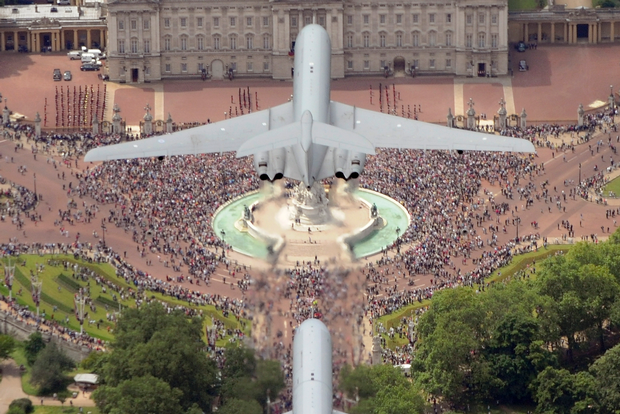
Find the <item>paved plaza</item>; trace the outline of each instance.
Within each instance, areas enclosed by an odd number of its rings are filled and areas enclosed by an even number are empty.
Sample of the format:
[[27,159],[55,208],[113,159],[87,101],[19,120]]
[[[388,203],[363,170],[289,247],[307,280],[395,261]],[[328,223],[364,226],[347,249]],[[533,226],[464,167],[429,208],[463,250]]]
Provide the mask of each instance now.
[[[332,99],[370,109],[379,110],[379,87],[388,87],[390,103],[396,90],[396,112],[400,115],[414,112],[414,107],[422,110],[418,119],[429,122],[445,123],[448,107],[457,115],[465,114],[469,97],[474,100],[477,113],[485,113],[490,120],[499,108],[498,102],[503,97],[509,114],[518,113],[525,107],[530,122],[576,122],[577,107],[581,102],[587,110],[597,101],[606,101],[611,85],[616,85],[615,90],[620,89],[619,53],[620,45],[576,45],[572,46],[543,46],[521,53],[511,50],[511,65],[514,77],[488,78],[419,77],[415,78],[348,78],[332,82]],[[201,122],[222,120],[238,103],[239,90],[249,90],[254,111],[258,97],[258,109],[264,109],[286,102],[292,93],[292,82],[252,79],[236,79],[232,81],[202,81],[197,77],[193,80],[180,80],[137,85],[107,83],[108,88],[106,120],[111,120],[113,103],[118,104],[128,125],[138,125],[144,113],[144,108],[147,103],[152,107],[154,120],[165,120],[170,113],[175,122]],[[38,111],[42,118],[47,111],[47,127],[54,127],[54,96],[57,88],[89,87],[105,84],[97,76],[99,72],[81,72],[79,60],[71,61],[63,54],[27,54],[0,52],[0,93],[6,98],[10,109],[32,120]],[[55,68],[72,71],[73,81],[52,81],[52,73]],[[526,60],[530,71],[518,72],[519,60]],[[371,105],[371,88],[373,97]]]
[[[397,113],[415,111],[423,121],[445,123],[448,107],[456,115],[465,114],[469,97],[475,101],[475,110],[491,119],[499,108],[498,102],[503,97],[509,114],[526,109],[529,121],[560,121],[576,124],[579,103],[587,109],[597,101],[606,101],[612,84],[620,90],[620,75],[618,71],[620,46],[561,47],[542,47],[512,56],[513,66],[520,59],[528,59],[529,72],[515,72],[514,77],[493,79],[479,78],[357,78],[332,81],[332,99],[366,108],[379,110],[379,88],[387,85],[390,98],[397,97]],[[578,145],[578,134],[567,133],[552,139],[547,147],[540,147],[532,162],[541,168],[524,182],[512,182],[514,175],[507,176],[516,189],[531,184],[539,191],[545,182],[550,196],[562,199],[562,208],[537,198],[528,208],[515,190],[512,199],[500,193],[506,184],[484,182],[478,196],[487,206],[492,195],[496,203],[507,203],[509,211],[497,225],[498,245],[506,245],[518,232],[521,236],[539,233],[551,243],[562,240],[567,231],[562,224],[568,222],[574,225],[574,241],[594,235],[602,239],[615,230],[616,222],[605,214],[612,207],[571,196],[581,173],[584,180],[619,159],[607,143],[617,144],[618,133],[600,129],[588,143]],[[23,227],[18,228],[8,220],[0,223],[0,243],[15,241],[26,243],[71,243],[77,239],[96,245],[100,240],[102,218],[109,216],[115,204],[100,204],[88,196],[76,200],[67,189],[79,184],[78,176],[97,165],[74,159],[67,165],[61,165],[58,151],[34,156],[32,147],[43,149],[32,140],[15,141],[2,138],[0,144],[0,176],[30,189],[36,188],[42,198],[35,211],[41,220],[25,220]],[[152,107],[155,120],[164,119],[170,113],[176,122],[203,122],[220,120],[238,105],[239,89],[247,91],[261,110],[287,101],[292,91],[292,83],[237,79],[232,81],[212,81],[188,80],[135,86],[107,84],[107,109],[117,102],[128,125],[137,125],[147,103]],[[14,54],[3,52],[0,56],[0,90],[10,109],[32,119],[36,112],[44,113],[44,100],[48,98],[48,124],[53,118],[49,114],[56,86],[102,85],[95,72],[79,72],[79,63],[58,55]],[[294,325],[290,310],[295,308],[294,299],[278,296],[286,282],[265,263],[231,252],[230,258],[248,266],[247,272],[264,283],[246,293],[238,289],[230,268],[220,265],[211,277],[209,285],[188,283],[187,279],[177,284],[190,289],[250,301],[260,310],[254,320],[254,339],[267,347],[280,342],[290,344]],[[322,308],[331,308],[334,314],[330,326],[340,359],[355,363],[369,358],[371,326],[367,317],[360,326],[352,322],[360,316],[349,311],[365,307],[368,284],[361,268],[382,258],[379,254],[356,262],[350,272],[343,272],[333,283],[339,293]],[[179,276],[155,253],[140,254],[131,236],[121,227],[109,225],[105,234],[106,243],[120,254],[125,254],[128,262],[158,279]],[[389,289],[410,290],[411,280],[417,290],[433,286],[433,273],[399,277],[401,268],[388,265],[381,269],[386,278],[377,284],[376,298],[387,297]],[[71,201],[87,205],[99,204],[99,210],[92,222],[79,221],[67,226],[69,232],[62,236],[55,222]],[[52,82],[53,68],[72,71],[75,78],[70,82]],[[452,257],[453,271],[467,272],[475,268],[471,261]],[[516,216],[522,220],[518,229],[511,222]],[[604,145],[595,146],[600,139]]]

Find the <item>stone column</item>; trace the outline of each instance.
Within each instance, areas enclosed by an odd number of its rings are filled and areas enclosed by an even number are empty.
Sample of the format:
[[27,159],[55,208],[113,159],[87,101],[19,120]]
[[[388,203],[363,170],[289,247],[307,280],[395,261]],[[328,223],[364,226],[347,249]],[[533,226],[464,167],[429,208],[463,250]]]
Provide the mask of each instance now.
[[87,29],[86,32],[87,36],[86,45],[87,49],[90,49],[91,47],[91,29]]
[[0,31],[0,51],[4,51],[5,49],[5,39],[4,32]]
[[66,49],[65,32],[64,30],[60,30],[60,41],[61,45],[60,46],[60,50],[64,50]]
[[[524,42],[528,42],[529,40],[529,23],[525,23],[524,26]],[[476,20],[477,20],[477,16],[475,15],[472,17]]]
[[564,39],[563,39],[565,43],[569,43],[568,34],[568,23],[564,23]]
[[172,133],[173,131],[173,122],[170,112],[166,121],[166,132],[168,133]]
[[447,126],[451,128],[454,126],[454,116],[452,115],[451,108],[448,109],[447,122]]
[[34,120],[35,126],[35,135],[38,139],[41,135],[41,120],[39,112],[37,112]]
[[[33,47],[32,46],[32,33],[28,32],[26,33],[27,47],[30,52],[32,52]],[[19,45],[19,41],[18,39],[19,35],[17,31],[16,33],[15,40],[15,50],[18,50]]]
[[610,23],[610,41],[613,42],[615,41],[615,22],[613,21],[611,22]]
[[143,134],[147,135],[151,135],[153,132],[152,122],[153,118],[150,112],[151,109],[149,105],[147,104],[145,108],[146,112],[146,113],[143,118],[144,122],[143,129]]
[[92,130],[93,134],[99,134],[99,122],[96,113],[93,115],[92,126]]
[[554,43],[555,41],[555,23],[552,22],[551,25],[551,43]]
[[537,25],[537,41],[539,44],[542,40],[542,24],[540,21]]
[[121,123],[122,119],[119,113],[121,111],[118,105],[116,103],[113,108],[114,114],[112,118],[113,128],[113,133],[118,134],[122,133],[121,128]]
[[573,44],[577,43],[577,24],[573,24],[573,37],[572,42]]
[[77,29],[73,29],[73,49],[78,49],[79,51],[79,44],[78,31]]
[[502,130],[506,128],[506,121],[507,111],[505,107],[505,101],[502,96],[499,103],[500,105],[500,109],[498,110],[499,120],[499,124],[498,126],[500,130]]
[[520,116],[520,127],[521,129],[525,129],[527,124],[526,118],[527,120],[527,115],[525,109],[523,108],[521,113]]
[[380,336],[378,335],[377,335],[373,337],[372,351],[371,349],[372,355],[372,362],[371,360],[372,365],[379,365],[383,363],[382,355],[381,340]]
[[579,104],[578,111],[578,126],[583,126],[584,120],[584,112],[585,112],[582,104]]
[[474,109],[473,110],[474,103],[472,98],[470,98],[468,103],[469,107],[468,111],[467,112],[467,129],[473,130],[476,129],[475,115],[476,113]]

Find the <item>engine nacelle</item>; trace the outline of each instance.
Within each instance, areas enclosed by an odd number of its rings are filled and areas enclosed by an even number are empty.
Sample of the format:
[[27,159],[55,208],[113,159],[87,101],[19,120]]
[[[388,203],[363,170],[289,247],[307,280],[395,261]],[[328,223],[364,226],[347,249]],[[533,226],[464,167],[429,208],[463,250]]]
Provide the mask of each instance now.
[[274,149],[274,150],[259,152],[261,153],[254,154],[254,165],[255,169],[258,174],[260,179],[264,181],[274,181],[283,178],[285,163],[286,152],[284,148]]
[[347,180],[359,178],[365,166],[366,154],[359,152],[352,152],[348,150],[338,149],[334,153],[334,169],[336,177]]

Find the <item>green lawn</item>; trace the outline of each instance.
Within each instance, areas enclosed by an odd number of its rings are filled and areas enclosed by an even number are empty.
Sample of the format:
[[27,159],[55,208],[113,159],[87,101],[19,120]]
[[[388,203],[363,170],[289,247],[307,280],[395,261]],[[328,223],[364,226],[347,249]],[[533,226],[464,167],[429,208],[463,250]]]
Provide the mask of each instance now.
[[[75,414],[79,413],[79,407],[70,407],[69,399],[67,400],[64,407],[60,406],[35,406],[34,414]],[[97,407],[83,407],[83,414],[99,414],[100,412]]]
[[547,4],[547,0],[508,0],[509,11],[515,11],[536,10],[545,7]]
[[618,177],[607,183],[603,188],[603,192],[604,196],[609,196],[610,192],[613,192],[616,196],[620,196],[620,177]]
[[30,383],[31,374],[30,373],[30,368],[27,363],[26,355],[25,355],[22,343],[20,342],[11,356],[15,361],[18,366],[23,365],[26,370],[21,377],[22,387],[23,390],[26,394],[35,396],[38,395],[38,389],[31,384]]
[[[44,264],[43,271],[37,274],[42,284],[42,293],[40,307],[41,314],[45,313],[46,319],[52,319],[79,332],[80,325],[73,311],[74,307],[74,297],[80,288],[89,290],[88,296],[93,299],[96,311],[88,310],[88,316],[85,321],[84,329],[89,335],[106,340],[111,340],[113,336],[114,323],[108,321],[106,315],[118,312],[118,303],[123,307],[135,307],[135,300],[128,298],[121,302],[119,294],[116,301],[112,298],[115,292],[108,288],[106,293],[92,278],[85,281],[73,277],[73,270],[69,267],[47,265],[50,259],[65,260],[88,268],[118,286],[135,291],[135,287],[131,286],[123,279],[116,276],[114,268],[106,263],[100,264],[90,263],[75,259],[72,255],[22,255],[17,258],[12,258],[12,263],[16,265],[12,291],[13,295],[21,305],[26,305],[33,310],[36,309],[31,293],[31,274],[37,273],[37,264]],[[196,308],[202,310],[205,317],[205,324],[211,326],[213,317],[220,320],[228,327],[235,329],[241,326],[234,316],[225,317],[211,305],[196,307],[185,301],[154,292],[147,292],[149,297],[163,301],[173,305],[181,305]],[[0,290],[3,294],[8,295],[8,289],[3,285]],[[249,335],[249,322],[245,330]],[[221,344],[227,343],[227,339],[222,339]],[[97,322],[89,325],[90,319]],[[8,259],[1,260],[6,263]]]
[[[512,276],[519,271],[527,268],[527,266],[535,261],[538,263],[546,258],[555,254],[560,251],[566,252],[573,246],[569,245],[548,245],[547,249],[539,247],[538,251],[526,253],[515,257],[510,264],[494,271],[491,276],[487,278],[487,282],[495,282],[502,281]],[[373,328],[379,325],[377,323],[382,323],[385,328],[388,329],[399,325],[402,318],[411,316],[417,310],[428,306],[432,303],[429,299],[424,301],[410,305],[390,314],[384,315],[377,319]],[[392,349],[397,346],[402,346],[408,343],[407,337],[399,338],[396,334],[394,339],[390,339],[387,335],[383,335],[386,341],[386,345]]]

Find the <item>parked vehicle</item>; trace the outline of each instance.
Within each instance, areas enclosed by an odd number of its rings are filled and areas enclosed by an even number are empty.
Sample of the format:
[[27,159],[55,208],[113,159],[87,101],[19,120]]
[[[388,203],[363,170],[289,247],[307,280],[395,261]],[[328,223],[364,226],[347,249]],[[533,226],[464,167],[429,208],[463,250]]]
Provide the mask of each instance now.
[[82,52],[80,51],[71,51],[67,53],[67,56],[72,60],[76,60],[81,59],[81,56]]
[[81,71],[97,71],[99,70],[99,66],[95,65],[97,64],[88,63],[84,63],[81,67]]
[[94,62],[96,58],[95,55],[88,53],[82,53],[80,58],[82,63],[90,63]]
[[65,81],[71,81],[72,79],[72,75],[70,71],[65,71],[63,77]]
[[519,71],[524,72],[528,70],[529,70],[529,66],[527,65],[526,60],[520,60],[519,65]]
[[54,69],[53,72],[53,80],[56,81],[61,81],[62,79],[62,75],[60,69]]

